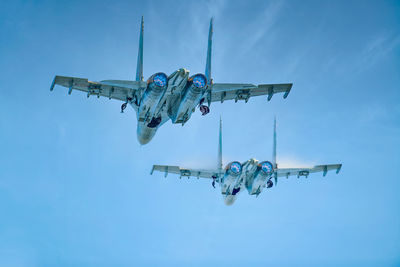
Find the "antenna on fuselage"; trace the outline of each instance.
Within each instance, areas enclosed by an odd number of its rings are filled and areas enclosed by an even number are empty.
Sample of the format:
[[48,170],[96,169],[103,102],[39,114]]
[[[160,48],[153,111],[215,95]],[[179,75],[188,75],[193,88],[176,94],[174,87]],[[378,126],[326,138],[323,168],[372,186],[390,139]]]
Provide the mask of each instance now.
[[222,119],[220,116],[220,120],[219,135],[219,139],[218,156],[218,168],[219,174],[222,174],[223,165],[222,160]]
[[212,84],[211,69],[212,43],[213,25],[213,18],[211,18],[210,22],[208,40],[207,57],[206,61],[205,76],[206,76],[208,85]]
[[276,115],[274,118],[274,122],[273,139],[273,145],[272,158],[272,162],[274,170],[274,174],[275,186],[277,183],[277,169],[276,154],[277,141],[276,130]]
[[141,23],[140,36],[139,41],[139,45],[137,62],[136,81],[143,81],[143,41],[144,23],[144,19],[142,15]]

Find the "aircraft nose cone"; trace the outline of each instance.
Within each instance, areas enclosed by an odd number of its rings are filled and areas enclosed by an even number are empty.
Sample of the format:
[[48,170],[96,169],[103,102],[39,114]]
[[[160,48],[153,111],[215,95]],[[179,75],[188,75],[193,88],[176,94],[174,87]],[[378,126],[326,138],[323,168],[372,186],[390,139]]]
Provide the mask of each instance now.
[[143,145],[144,145],[150,142],[154,136],[156,132],[157,128],[150,128],[142,125],[138,125],[137,134],[137,138],[140,144]]
[[229,206],[233,204],[235,202],[236,198],[235,196],[229,195],[227,196],[226,196],[224,200],[225,204]]
[[138,140],[141,145],[144,145],[150,142],[151,139],[147,138],[143,136],[139,136],[138,134]]

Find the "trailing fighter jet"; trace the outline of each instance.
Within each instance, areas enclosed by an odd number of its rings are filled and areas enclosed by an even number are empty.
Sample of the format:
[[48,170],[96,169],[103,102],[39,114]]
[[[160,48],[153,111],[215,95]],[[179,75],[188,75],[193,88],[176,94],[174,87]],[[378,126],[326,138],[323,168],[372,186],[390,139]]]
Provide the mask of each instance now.
[[237,161],[230,162],[223,170],[222,155],[222,122],[220,119],[219,142],[218,157],[217,168],[212,170],[182,168],[177,166],[157,165],[152,166],[151,175],[155,171],[164,172],[166,177],[168,173],[179,174],[181,179],[184,176],[190,178],[191,176],[199,178],[207,178],[212,179],[212,185],[215,189],[215,183],[220,183],[221,191],[226,205],[230,205],[234,203],[238,194],[243,191],[247,190],[248,194],[258,196],[264,188],[271,188],[275,182],[277,184],[279,177],[297,176],[298,179],[301,175],[307,178],[310,173],[323,172],[324,177],[329,170],[336,170],[336,175],[340,170],[343,164],[318,165],[311,168],[279,168],[276,159],[276,120],[274,120],[273,148],[272,161],[259,161],[255,159],[251,159],[241,163]]
[[213,24],[213,18],[210,22],[205,73],[199,73],[189,77],[189,71],[182,68],[168,76],[164,73],[160,72],[154,74],[145,82],[143,78],[143,34],[144,26],[142,17],[138,51],[136,81],[120,80],[105,80],[98,82],[93,82],[83,78],[60,76],[55,76],[50,88],[51,92],[56,84],[68,88],[68,95],[75,89],[87,93],[87,97],[94,95],[98,97],[102,96],[122,101],[121,112],[130,104],[136,112],[138,121],[137,128],[137,136],[140,144],[147,144],[154,136],[158,128],[168,120],[175,124],[185,124],[195,110],[198,106],[202,115],[206,115],[212,102],[231,100],[243,100],[247,102],[251,96],[268,95],[268,102],[275,93],[284,93],[283,97],[287,98],[293,84],[263,84],[259,85],[247,84],[214,83],[211,74],[211,59]]

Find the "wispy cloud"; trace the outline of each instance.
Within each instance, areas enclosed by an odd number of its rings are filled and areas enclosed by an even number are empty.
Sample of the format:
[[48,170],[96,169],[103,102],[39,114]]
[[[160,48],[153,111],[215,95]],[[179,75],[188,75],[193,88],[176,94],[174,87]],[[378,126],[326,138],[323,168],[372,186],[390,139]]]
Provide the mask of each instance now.
[[284,1],[271,1],[258,15],[257,17],[252,19],[251,23],[248,24],[246,32],[252,34],[248,34],[245,43],[246,47],[242,49],[242,54],[246,54],[253,50],[256,45],[266,36],[270,33],[272,28],[278,20],[281,13],[282,8],[284,5]]
[[280,168],[298,168],[311,167],[317,164],[315,163],[317,162],[313,162],[301,160],[298,159],[293,157],[279,157],[277,160],[279,169]]
[[367,43],[364,48],[361,52],[360,58],[357,62],[356,68],[359,73],[373,66],[380,60],[385,57],[390,53],[397,47],[400,45],[400,36],[388,33],[384,33],[374,38]]

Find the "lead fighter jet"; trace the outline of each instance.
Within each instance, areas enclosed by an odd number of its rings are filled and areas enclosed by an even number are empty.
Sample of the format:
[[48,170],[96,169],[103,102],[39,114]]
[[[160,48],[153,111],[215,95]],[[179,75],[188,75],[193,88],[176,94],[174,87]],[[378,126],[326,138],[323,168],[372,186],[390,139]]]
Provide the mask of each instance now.
[[122,101],[121,112],[130,104],[136,112],[138,121],[137,128],[137,137],[140,144],[147,144],[154,136],[160,126],[170,119],[175,124],[185,124],[198,106],[203,116],[209,113],[211,102],[230,100],[243,100],[247,103],[251,96],[268,95],[268,102],[275,93],[284,93],[283,98],[287,98],[293,84],[263,84],[259,85],[249,84],[213,83],[211,76],[211,59],[213,24],[213,18],[210,22],[206,66],[204,74],[199,73],[189,77],[189,71],[182,68],[168,76],[164,73],[160,72],[154,74],[145,82],[143,78],[143,32],[144,28],[142,16],[137,64],[136,81],[122,80],[105,80],[98,82],[93,82],[83,78],[60,76],[55,76],[50,88],[52,92],[56,84],[68,88],[68,95],[74,89],[88,93],[87,97],[94,95],[98,97],[102,96]]
[[[264,188],[271,188],[275,182],[276,186],[279,177],[297,176],[298,179],[301,175],[307,178],[310,173],[323,172],[324,177],[329,170],[335,170],[338,174],[343,164],[317,165],[311,168],[278,168],[276,161],[276,120],[274,120],[273,150],[272,161],[259,161],[255,159],[251,159],[241,163],[237,161],[230,162],[223,170],[222,157],[222,123],[220,119],[218,159],[217,168],[212,170],[194,169],[181,168],[177,166],[159,165],[153,165],[151,172],[158,171],[165,173],[165,177],[170,173],[179,174],[181,179],[183,175],[189,178],[192,176],[199,178],[208,178],[213,180],[212,184],[215,188],[215,183],[219,183],[221,187],[221,193],[224,197],[225,204],[230,205],[234,203],[239,192],[247,190],[248,194],[258,196]],[[274,177],[274,183],[272,180]]]

